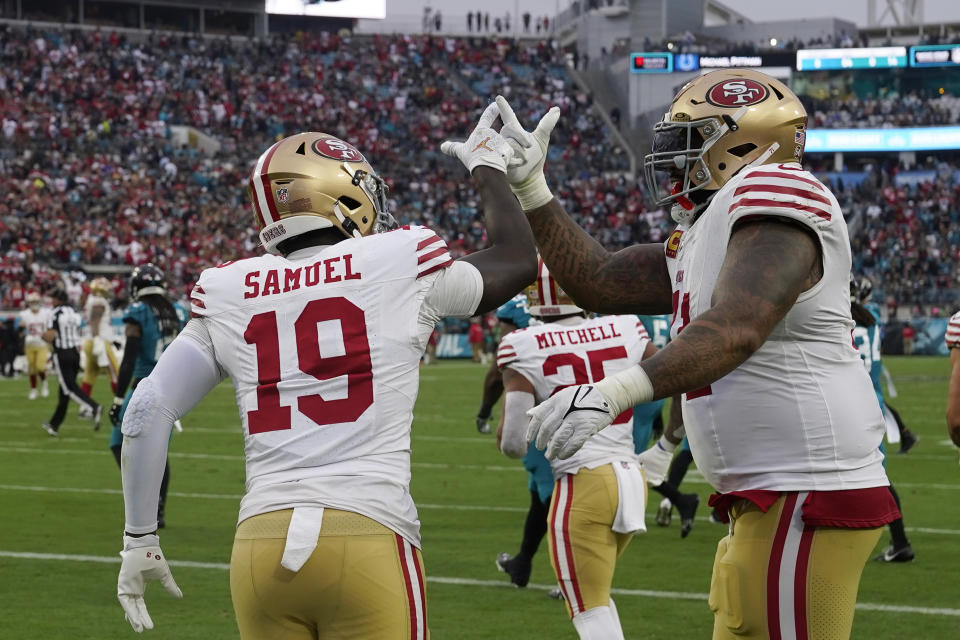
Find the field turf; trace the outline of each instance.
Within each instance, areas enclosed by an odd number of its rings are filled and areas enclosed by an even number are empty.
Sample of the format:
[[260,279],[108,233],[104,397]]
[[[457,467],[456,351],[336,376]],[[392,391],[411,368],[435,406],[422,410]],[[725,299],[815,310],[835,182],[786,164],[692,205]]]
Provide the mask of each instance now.
[[[119,473],[107,448],[109,425],[95,433],[73,405],[56,441],[39,428],[52,412],[55,397],[27,401],[27,382],[23,378],[0,382],[0,640],[133,638],[115,596],[123,520]],[[446,362],[424,368],[413,433],[413,495],[420,508],[428,584],[429,623],[434,639],[576,638],[562,604],[545,596],[553,581],[544,542],[536,558],[530,588],[509,588],[505,575],[497,572],[493,560],[500,551],[517,552],[528,499],[525,475],[518,463],[500,456],[490,435],[477,434],[473,423],[484,367],[464,362]],[[956,452],[947,440],[943,418],[949,364],[946,358],[886,358],[900,396],[891,401],[922,440],[908,455],[890,455],[887,469],[903,500],[906,522],[917,559],[909,564],[868,563],[862,582],[853,638],[875,640],[960,638],[960,471]],[[243,480],[242,441],[230,383],[220,386],[183,421],[185,430],[173,438],[171,492],[161,541],[185,598],[174,601],[155,583],[146,594],[156,628],[146,639],[237,639],[226,570]],[[632,540],[617,569],[615,597],[627,638],[671,639],[709,638],[713,621],[706,600],[715,545],[726,529],[706,521],[709,488],[693,469],[683,487],[700,493],[702,507],[691,535],[682,541],[677,524],[659,529],[652,520],[659,495],[651,492],[647,533]],[[94,393],[102,403],[109,403],[109,388],[101,379]],[[877,551],[888,543],[884,534]]]

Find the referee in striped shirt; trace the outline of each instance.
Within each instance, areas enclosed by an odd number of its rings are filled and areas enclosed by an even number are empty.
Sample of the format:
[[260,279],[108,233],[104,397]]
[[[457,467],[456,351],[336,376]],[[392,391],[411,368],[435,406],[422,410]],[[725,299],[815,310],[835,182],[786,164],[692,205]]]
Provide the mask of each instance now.
[[102,415],[102,407],[80,389],[75,380],[80,368],[79,347],[82,341],[81,332],[82,318],[70,304],[65,289],[57,288],[50,295],[56,305],[52,313],[46,330],[42,338],[53,346],[53,361],[59,380],[59,396],[57,406],[49,422],[42,425],[49,435],[56,437],[65,416],[71,398],[85,409],[84,417],[92,418],[95,430],[99,429]]

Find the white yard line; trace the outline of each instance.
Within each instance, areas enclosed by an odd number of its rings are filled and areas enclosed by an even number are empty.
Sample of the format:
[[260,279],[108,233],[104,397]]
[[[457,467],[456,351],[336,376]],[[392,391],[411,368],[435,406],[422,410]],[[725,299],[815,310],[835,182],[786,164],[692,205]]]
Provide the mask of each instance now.
[[[0,550],[0,557],[26,560],[82,562],[110,564],[120,564],[120,556],[99,556],[24,552]],[[869,603],[858,603],[856,607],[862,610],[886,612],[909,613],[924,615],[960,617],[960,609],[923,607]],[[688,600],[705,601],[709,594],[702,593],[613,588],[610,592],[615,595],[666,599],[673,600]],[[446,585],[503,588],[514,588],[507,580],[482,580],[466,578],[435,576],[427,576],[427,582]],[[221,570],[229,570],[229,564],[223,563],[172,560],[168,563],[173,567]],[[545,591],[552,589],[556,585],[528,584],[527,588]]]
[[[69,493],[115,495],[122,495],[121,489],[96,488],[58,487],[26,485],[0,484],[0,491],[12,491],[50,493]],[[417,503],[418,508],[426,510],[440,510],[527,513],[527,507],[495,505],[473,505],[422,503]],[[169,492],[170,497],[215,500],[223,500],[238,501],[243,497],[239,494],[218,494],[187,492]],[[960,535],[960,530],[919,527],[907,527],[906,531],[935,535]],[[710,522],[709,516],[702,516],[695,518],[699,522]]]

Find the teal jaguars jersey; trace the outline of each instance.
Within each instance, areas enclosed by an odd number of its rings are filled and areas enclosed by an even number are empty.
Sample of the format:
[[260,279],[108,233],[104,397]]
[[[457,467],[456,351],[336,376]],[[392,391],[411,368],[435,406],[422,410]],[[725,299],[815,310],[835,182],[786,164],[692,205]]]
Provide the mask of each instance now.
[[[657,417],[661,415],[666,400],[661,399],[634,407],[634,439],[635,449],[638,454],[647,449],[653,432],[653,424]],[[652,342],[658,349],[662,349],[669,341],[670,325],[670,317],[667,313],[662,315],[637,315],[638,318],[643,325]]]
[[638,318],[646,330],[652,342],[658,349],[662,349],[666,345],[669,340],[670,326],[670,317],[667,313],[662,315],[638,315]]
[[868,371],[879,403],[883,408],[884,402],[881,382],[883,366],[881,360],[881,339],[882,327],[880,319],[880,307],[874,303],[869,303],[863,306],[876,318],[876,323],[870,327],[856,326],[853,333],[854,343],[859,352],[865,367]]
[[530,315],[528,309],[528,300],[524,294],[520,293],[504,304],[497,309],[496,316],[498,320],[509,322],[513,324],[518,328],[525,328],[529,325]]
[[140,348],[136,361],[133,375],[134,379],[141,379],[147,377],[153,370],[162,352],[173,340],[176,335],[183,327],[185,323],[179,309],[177,314],[180,321],[174,331],[162,332],[157,318],[152,308],[147,304],[141,301],[136,301],[125,310],[122,318],[124,323],[131,322],[138,324],[141,330]]

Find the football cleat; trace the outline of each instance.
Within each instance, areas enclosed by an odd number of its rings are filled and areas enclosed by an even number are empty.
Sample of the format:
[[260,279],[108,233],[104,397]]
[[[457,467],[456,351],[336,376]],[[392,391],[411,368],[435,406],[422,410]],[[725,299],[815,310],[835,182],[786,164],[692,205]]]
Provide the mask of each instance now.
[[43,397],[47,397],[49,396],[49,392],[48,385],[46,380],[43,380],[41,384],[41,396]]
[[562,601],[566,599],[562,591],[559,586],[553,588],[549,590],[547,594],[549,598]]
[[699,504],[699,497],[695,494],[683,494],[678,502],[676,506],[681,518],[681,538],[687,537],[692,529],[695,518],[695,514]]
[[94,431],[98,431],[101,426],[103,411],[103,407],[100,405],[98,405],[92,417]]
[[44,423],[40,426],[51,436],[54,437],[58,437],[58,430],[48,423]]
[[476,427],[478,432],[482,434],[487,434],[491,433],[491,427],[488,418],[483,418],[477,415],[476,419]]
[[28,398],[29,400],[33,400],[37,398],[38,396],[38,392],[36,388],[32,388],[28,394]]
[[909,562],[915,559],[915,555],[911,547],[908,543],[905,547],[897,548],[892,545],[874,558],[875,561],[891,563],[895,562],[900,563]]
[[524,587],[528,584],[532,568],[532,563],[530,559],[519,555],[511,557],[508,553],[500,553],[496,560],[496,566],[500,571],[508,574],[511,582],[518,587]]
[[656,516],[656,522],[658,526],[665,527],[669,526],[671,522],[673,506],[671,502],[668,498],[663,498],[660,502]]
[[901,454],[905,454],[917,444],[919,437],[909,430],[908,429],[904,429],[902,434],[900,447],[898,453]]

